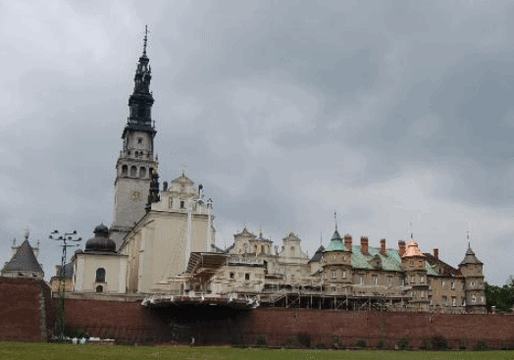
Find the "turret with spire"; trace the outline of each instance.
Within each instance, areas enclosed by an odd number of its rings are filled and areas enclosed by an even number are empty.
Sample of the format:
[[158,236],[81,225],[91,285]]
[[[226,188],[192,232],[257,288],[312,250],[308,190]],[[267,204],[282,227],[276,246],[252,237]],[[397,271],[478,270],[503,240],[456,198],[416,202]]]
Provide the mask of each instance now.
[[459,269],[464,279],[465,304],[468,311],[482,313],[486,311],[485,291],[485,287],[483,271],[483,264],[476,256],[470,245],[469,231],[467,235],[468,245],[463,261],[459,265]]
[[123,144],[116,165],[115,196],[113,221],[110,230],[110,238],[114,240],[119,248],[124,237],[128,232],[145,214],[152,174],[156,174],[158,163],[154,153],[154,139],[156,132],[151,113],[151,109],[154,102],[153,96],[150,91],[151,71],[147,54],[148,30],[146,26],[143,45],[143,52],[139,59],[134,78],[134,89],[128,100],[129,110],[129,115],[122,134]]
[[337,223],[337,215],[334,211],[334,220],[335,226],[333,235],[328,245],[323,254],[323,262],[322,264],[324,281],[326,285],[326,289],[329,293],[334,292],[340,293],[344,292],[343,288],[347,287],[352,281],[352,274],[351,251],[346,247],[340,234],[339,233]]

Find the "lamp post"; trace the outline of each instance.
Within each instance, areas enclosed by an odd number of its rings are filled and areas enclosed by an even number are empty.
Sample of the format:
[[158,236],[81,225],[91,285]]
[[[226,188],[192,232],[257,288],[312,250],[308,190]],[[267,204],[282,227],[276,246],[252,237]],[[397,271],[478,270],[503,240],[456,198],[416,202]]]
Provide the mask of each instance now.
[[68,242],[78,242],[82,240],[82,237],[76,238],[77,232],[75,229],[73,232],[65,232],[64,234],[60,234],[58,230],[55,230],[50,234],[49,239],[61,242],[60,246],[62,247],[61,268],[60,275],[58,304],[56,314],[55,328],[60,340],[64,339],[65,322],[64,321],[64,309],[65,287],[65,268],[67,256],[67,248],[79,246],[78,244],[68,244]]

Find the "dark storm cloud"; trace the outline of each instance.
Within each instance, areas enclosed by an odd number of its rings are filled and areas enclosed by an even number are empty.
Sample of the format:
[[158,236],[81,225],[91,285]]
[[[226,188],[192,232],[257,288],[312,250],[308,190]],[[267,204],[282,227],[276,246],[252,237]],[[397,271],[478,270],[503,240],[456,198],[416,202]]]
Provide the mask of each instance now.
[[[141,53],[144,24],[150,24],[149,56],[153,71],[152,88],[156,101],[152,111],[158,131],[155,146],[159,155],[161,180],[171,180],[180,173],[180,164],[187,163],[186,172],[214,198],[218,236],[229,239],[244,223],[267,228],[275,240],[294,228],[305,241],[304,248],[317,247],[321,230],[327,237],[333,230],[332,212],[337,209],[345,228],[357,237],[365,233],[378,245],[378,237],[404,237],[407,220],[421,215],[419,235],[426,246],[452,244],[468,229],[466,221],[477,224],[477,255],[489,246],[496,249],[502,245],[492,240],[514,231],[508,224],[512,199],[512,151],[510,141],[514,127],[512,39],[514,6],[508,2],[428,2],[396,1],[392,3],[260,1],[113,3],[54,2],[46,7],[21,2],[0,4],[0,16],[5,24],[3,55],[9,70],[0,81],[0,102],[5,126],[0,134],[0,159],[5,170],[0,176],[2,260],[7,260],[8,242],[28,224],[36,238],[44,239],[52,229],[77,229],[85,239],[99,222],[111,223],[115,160],[119,151],[136,62]],[[42,249],[47,274],[58,260],[54,247]],[[463,251],[459,245],[444,253],[460,262]],[[510,270],[505,266],[488,274],[499,279]]]

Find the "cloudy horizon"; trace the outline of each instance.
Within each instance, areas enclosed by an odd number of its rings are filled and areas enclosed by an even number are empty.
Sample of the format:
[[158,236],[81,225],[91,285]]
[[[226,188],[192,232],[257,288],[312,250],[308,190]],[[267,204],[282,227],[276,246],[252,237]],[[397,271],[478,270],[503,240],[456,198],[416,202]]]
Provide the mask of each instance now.
[[502,285],[514,271],[509,258],[513,251],[514,159],[514,49],[513,28],[514,2],[502,1],[374,2],[374,6],[358,1],[291,2],[274,0],[253,2],[221,1],[89,2],[56,0],[48,3],[0,0],[4,73],[0,83],[0,106],[2,110],[0,197],[0,264],[9,260],[13,237],[20,243],[27,227],[33,244],[41,239],[41,260],[47,281],[61,262],[58,244],[47,239],[52,230],[76,231],[86,240],[92,237],[95,225],[112,222],[114,168],[120,149],[137,60],[141,54],[145,23],[149,26],[148,54],[152,71],[151,89],[156,100],[151,113],[156,125],[155,149],[159,157],[160,181],[171,181],[181,173],[181,164],[187,164],[186,172],[214,201],[216,245],[226,248],[245,225],[256,234],[261,230],[278,245],[291,230],[298,234],[311,257],[321,242],[326,246],[334,229],[333,211],[337,211],[339,232],[352,234],[355,244],[361,236],[369,236],[371,246],[379,246],[379,240],[386,237],[389,248],[397,248],[398,239],[407,240],[412,232],[423,253],[439,247],[442,260],[456,267],[465,255],[468,230],[472,247],[484,266],[486,282]]

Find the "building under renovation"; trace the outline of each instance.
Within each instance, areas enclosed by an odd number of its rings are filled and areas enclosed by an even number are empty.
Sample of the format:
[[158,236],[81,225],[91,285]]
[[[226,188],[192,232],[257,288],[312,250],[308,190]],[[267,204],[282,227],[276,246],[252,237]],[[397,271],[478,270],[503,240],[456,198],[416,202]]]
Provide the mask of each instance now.
[[469,246],[462,261],[456,268],[440,260],[437,248],[431,253],[423,253],[412,237],[407,243],[401,240],[391,248],[383,238],[374,247],[366,236],[355,239],[350,235],[341,236],[336,226],[332,238],[310,258],[302,250],[300,235],[290,232],[277,247],[268,239],[245,228],[234,236],[234,243],[226,249],[216,248],[213,208],[213,200],[205,196],[203,186],[197,186],[184,172],[172,181],[159,183],[158,164],[154,151],[155,125],[150,114],[154,100],[150,91],[151,70],[147,53],[145,47],[136,69],[134,90],[129,99],[129,116],[122,133],[122,147],[116,165],[114,215],[111,228],[101,225],[94,230],[95,236],[87,242],[83,251],[76,252],[67,271],[62,271],[51,281],[56,282],[66,278],[67,286],[75,295],[122,296],[140,296],[146,306],[170,306],[210,302],[214,304],[230,304],[234,306],[295,307],[342,309],[372,308],[405,311],[484,312],[485,306],[483,266]]

